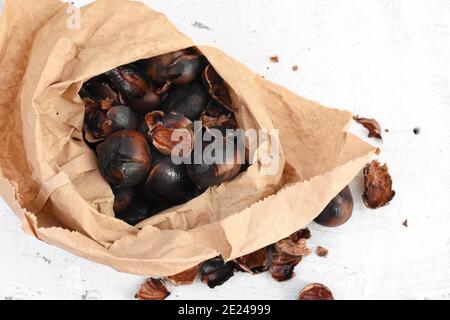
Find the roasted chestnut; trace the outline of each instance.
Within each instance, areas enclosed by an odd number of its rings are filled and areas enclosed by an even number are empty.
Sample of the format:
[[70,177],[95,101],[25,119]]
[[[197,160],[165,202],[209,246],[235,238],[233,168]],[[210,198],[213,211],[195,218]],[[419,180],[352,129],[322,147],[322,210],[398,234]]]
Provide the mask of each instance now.
[[[225,138],[217,139],[211,143],[203,145],[203,154],[202,159],[196,159],[195,154],[193,154],[191,164],[186,165],[188,175],[191,180],[197,186],[204,189],[220,184],[225,181],[230,180],[240,173],[244,160],[239,147],[235,144],[232,144],[234,149],[229,153],[226,147],[230,147],[226,141],[230,138],[226,137]],[[221,156],[216,155],[216,152],[220,152]],[[208,147],[211,152],[206,152]],[[220,158],[219,161],[215,161],[216,158]]]
[[94,143],[103,140],[105,137],[103,130],[102,125],[106,118],[105,112],[99,108],[95,102],[85,102],[86,104],[85,108],[85,112],[84,127],[86,135],[85,134],[86,140],[90,143]]
[[113,209],[116,214],[123,212],[131,205],[135,197],[136,192],[134,188],[123,188],[121,189],[117,189],[113,190],[115,196]]
[[112,134],[102,143],[97,148],[98,160],[100,171],[109,183],[118,188],[130,187],[139,184],[146,176],[151,164],[151,156],[149,146],[144,136],[136,131],[122,130]]
[[186,117],[192,121],[198,120],[201,114],[205,108],[207,103],[207,94],[201,85],[197,83],[192,83],[187,85],[178,87],[173,90],[169,95],[165,101],[163,105],[163,111],[166,113],[174,112],[183,114]]
[[349,187],[347,186],[330,202],[322,212],[314,221],[319,224],[323,226],[330,227],[336,227],[342,225],[348,221],[352,217],[353,203],[353,198]]
[[150,89],[149,85],[146,81],[144,76],[141,73],[138,68],[133,65],[129,64],[130,65],[121,66],[111,70],[105,73],[106,76],[114,86],[116,88],[127,96],[129,97],[140,98],[144,97]]
[[111,108],[106,114],[106,118],[103,123],[102,126],[103,133],[108,136],[114,132],[122,130],[136,130],[138,123],[138,117],[135,112],[126,106],[121,105],[117,106]]
[[201,281],[207,284],[211,288],[221,285],[231,278],[234,274],[234,267],[232,262],[225,263],[221,257],[217,257],[206,261],[200,265],[200,270]]
[[186,85],[198,78],[206,64],[206,59],[204,56],[193,50],[188,49],[169,53],[152,58],[143,61],[144,66],[146,67],[147,75],[154,81],[159,84],[169,84]]
[[271,246],[263,248],[252,253],[241,257],[234,260],[236,264],[239,271],[247,272],[253,274],[258,274],[269,270],[272,264],[272,257],[273,251]]
[[184,55],[189,55],[191,50],[180,50],[161,55],[148,59],[142,61],[142,64],[145,66],[148,77],[157,83],[161,84],[171,79],[168,68],[180,57]]
[[193,188],[187,176],[185,167],[183,164],[177,165],[173,163],[171,157],[161,157],[154,160],[149,173],[144,183],[144,191],[149,198],[177,203],[185,202],[189,197],[190,192]]
[[138,198],[132,202],[130,206],[123,211],[116,213],[116,218],[120,219],[133,226],[146,219],[152,216],[151,205],[146,201],[142,199]]

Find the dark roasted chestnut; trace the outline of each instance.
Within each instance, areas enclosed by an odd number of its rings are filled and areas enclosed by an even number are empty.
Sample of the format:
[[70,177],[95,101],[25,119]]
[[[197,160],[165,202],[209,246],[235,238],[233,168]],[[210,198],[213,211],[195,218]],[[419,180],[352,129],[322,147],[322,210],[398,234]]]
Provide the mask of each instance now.
[[165,101],[163,107],[164,112],[167,113],[174,112],[182,114],[192,121],[198,120],[201,114],[206,107],[207,99],[207,94],[201,85],[197,83],[192,83],[187,85],[175,88],[169,95]]
[[217,257],[206,261],[200,265],[200,270],[201,281],[207,284],[211,288],[221,285],[231,278],[234,274],[234,267],[232,262],[225,263],[221,257]]
[[[225,138],[218,139],[211,143],[203,145],[203,155],[202,159],[196,159],[195,153],[193,153],[191,164],[186,165],[188,176],[195,185],[201,188],[206,189],[212,186],[218,185],[225,181],[230,180],[240,173],[244,160],[240,150],[236,144],[232,144],[233,148],[232,152],[228,152],[227,147],[230,147],[227,142],[229,138],[225,136]],[[221,153],[221,155],[216,155],[216,151]],[[210,148],[210,153],[205,151]]]
[[145,96],[150,89],[150,85],[146,82],[145,78],[141,73],[138,68],[133,65],[129,65],[121,66],[107,72],[105,74],[114,86],[116,88],[127,96],[135,98],[141,98]]
[[105,111],[101,110],[98,105],[94,102],[90,100],[85,100],[86,105],[85,106],[85,118],[84,125],[85,133],[86,140],[90,143],[95,143],[104,139],[105,137],[102,127],[103,122],[105,121],[106,117]]
[[136,130],[138,123],[138,117],[135,112],[126,106],[121,105],[117,106],[111,108],[106,114],[106,118],[102,125],[102,128],[105,135],[108,136],[114,132],[122,130]]
[[323,226],[330,227],[336,227],[342,225],[348,221],[352,217],[353,203],[353,198],[349,187],[347,186],[333,199],[331,201],[322,212],[314,221],[319,224]]
[[124,130],[113,133],[102,143],[97,148],[98,160],[100,171],[109,183],[118,188],[130,187],[139,184],[146,176],[151,164],[151,156],[149,146],[144,136],[136,131]]
[[95,101],[99,106],[103,110],[107,110],[113,106],[114,104],[118,104],[120,102],[120,98],[119,94],[112,89],[107,83],[101,82],[94,82],[90,81],[85,84],[80,91],[80,95],[83,100],[89,99]]
[[135,197],[136,192],[134,188],[121,188],[123,189],[119,189],[113,190],[115,196],[113,209],[116,214],[118,214],[125,211],[132,203]]
[[171,77],[168,69],[178,58],[184,55],[189,55],[191,50],[180,50],[161,55],[148,59],[142,61],[142,64],[145,66],[148,77],[157,83],[162,84],[167,81],[169,81]]
[[144,191],[148,197],[159,200],[163,200],[175,203],[180,203],[185,202],[188,198],[190,193],[193,188],[187,176],[185,167],[183,164],[177,165],[173,163],[171,157],[162,157],[154,160],[149,173],[144,183]]
[[116,218],[120,219],[124,221],[133,226],[146,219],[152,216],[151,209],[151,205],[147,201],[137,198],[132,202],[130,206],[123,211],[116,213]]
[[185,85],[190,83],[197,79],[202,71],[206,64],[206,60],[204,56],[199,54],[193,54],[191,55],[185,55],[180,57],[172,64],[168,67],[167,71],[170,81],[175,84],[180,85]]

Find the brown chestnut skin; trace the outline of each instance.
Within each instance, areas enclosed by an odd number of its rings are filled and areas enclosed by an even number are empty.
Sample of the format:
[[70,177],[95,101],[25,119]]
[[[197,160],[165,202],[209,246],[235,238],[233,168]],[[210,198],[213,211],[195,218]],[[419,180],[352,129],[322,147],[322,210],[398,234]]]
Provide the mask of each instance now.
[[187,85],[175,88],[169,95],[166,99],[163,105],[163,111],[166,113],[174,112],[183,114],[186,117],[192,121],[198,120],[201,114],[204,110],[206,106],[207,102],[207,93],[201,85],[197,83],[192,83]]
[[152,216],[151,209],[151,204],[145,200],[138,198],[132,202],[130,206],[123,211],[116,213],[116,218],[120,219],[124,221],[133,226],[146,219]]
[[186,169],[183,164],[177,165],[173,163],[171,157],[161,157],[154,160],[144,185],[144,191],[149,198],[151,198],[178,204],[185,202],[189,197],[190,191],[193,187],[188,178],[186,173]]
[[131,64],[129,65],[121,66],[111,70],[105,73],[106,77],[108,78],[115,88],[123,93],[127,96],[137,98],[141,98],[145,96],[150,89],[150,85],[146,82],[145,78],[141,73],[138,68]]
[[314,221],[319,224],[323,226],[330,227],[337,227],[342,225],[348,221],[352,217],[353,203],[353,198],[349,187],[347,186],[332,200],[322,212]]
[[119,188],[131,187],[139,184],[146,176],[149,170],[151,163],[151,156],[150,149],[145,136],[135,131],[127,130],[123,130],[114,133],[110,136],[102,143],[97,148],[99,168],[102,174],[109,183],[113,186]]
[[107,137],[114,132],[122,130],[135,130],[138,125],[138,117],[135,112],[126,106],[121,105],[113,107],[107,112],[105,121],[103,122],[102,127],[104,133]]
[[104,106],[104,102],[108,102],[107,105],[111,106],[115,104],[119,103],[119,96],[107,83],[101,82],[87,82],[80,91],[81,98],[88,98],[93,100]]
[[136,192],[137,191],[133,188],[121,188],[123,189],[119,189],[113,190],[115,197],[114,202],[113,209],[116,214],[119,214],[120,212],[124,212],[132,203],[135,198]]

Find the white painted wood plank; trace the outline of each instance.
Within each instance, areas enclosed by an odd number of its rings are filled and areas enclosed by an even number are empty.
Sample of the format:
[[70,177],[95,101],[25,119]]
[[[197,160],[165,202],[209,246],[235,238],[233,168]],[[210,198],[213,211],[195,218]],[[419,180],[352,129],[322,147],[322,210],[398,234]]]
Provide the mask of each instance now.
[[[200,282],[188,287],[173,288],[171,299],[295,299],[300,289],[309,282],[322,282],[328,285],[339,299],[359,298],[364,299],[450,299],[450,128],[450,3],[444,0],[364,1],[287,0],[280,2],[264,0],[239,1],[201,0],[182,1],[152,0],[146,2],[155,9],[166,13],[178,28],[193,38],[197,43],[217,46],[267,78],[279,83],[304,96],[332,107],[344,108],[365,116],[374,117],[391,132],[385,134],[382,157],[390,166],[397,196],[390,206],[376,211],[365,209],[360,201],[361,176],[351,185],[356,201],[354,215],[350,222],[341,228],[326,229],[313,224],[311,246],[322,245],[330,250],[327,260],[310,255],[297,268],[297,277],[285,283],[277,283],[267,275],[254,276],[238,274],[223,286],[212,291]],[[95,298],[112,299],[130,299],[143,278],[119,273],[109,268],[79,258],[27,236],[20,229],[20,223],[0,200],[0,298],[65,299]],[[280,58],[280,64],[270,64],[268,57],[276,53]],[[412,130],[416,126],[421,128],[420,135],[414,135]],[[291,72],[292,65],[299,65],[299,72]],[[365,134],[360,127],[352,126],[357,133]],[[408,228],[401,226],[405,218],[410,223]],[[209,30],[197,27],[199,23],[208,26]],[[75,1],[78,6],[92,1]]]

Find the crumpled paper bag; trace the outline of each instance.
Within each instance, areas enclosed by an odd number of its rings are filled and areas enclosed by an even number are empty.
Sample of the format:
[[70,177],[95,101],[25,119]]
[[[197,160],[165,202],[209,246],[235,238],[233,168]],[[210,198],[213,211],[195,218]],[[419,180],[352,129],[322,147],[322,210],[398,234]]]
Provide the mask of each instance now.
[[[96,157],[83,141],[84,106],[77,94],[83,82],[117,66],[195,45],[162,15],[137,2],[122,0],[99,0],[81,10],[80,28],[68,28],[73,10],[68,9],[68,5],[56,0],[6,0],[0,23],[0,132],[2,144],[0,151],[0,193],[21,220],[25,231],[41,240],[86,258],[112,267],[120,271],[145,275],[166,276],[178,273],[219,254],[228,260],[250,253],[289,235],[311,222],[337,193],[351,181],[373,154],[374,148],[346,131],[352,116],[349,112],[326,108],[298,96],[282,87],[265,80],[218,49],[197,45],[229,86],[240,127],[246,129],[279,129],[281,148],[275,155],[280,159],[280,169],[270,176],[261,174],[264,165],[257,153],[254,165],[235,179],[213,188],[187,204],[172,208],[133,227],[115,218],[112,210],[113,194],[97,168]],[[274,140],[269,139],[261,148],[270,153]]]

